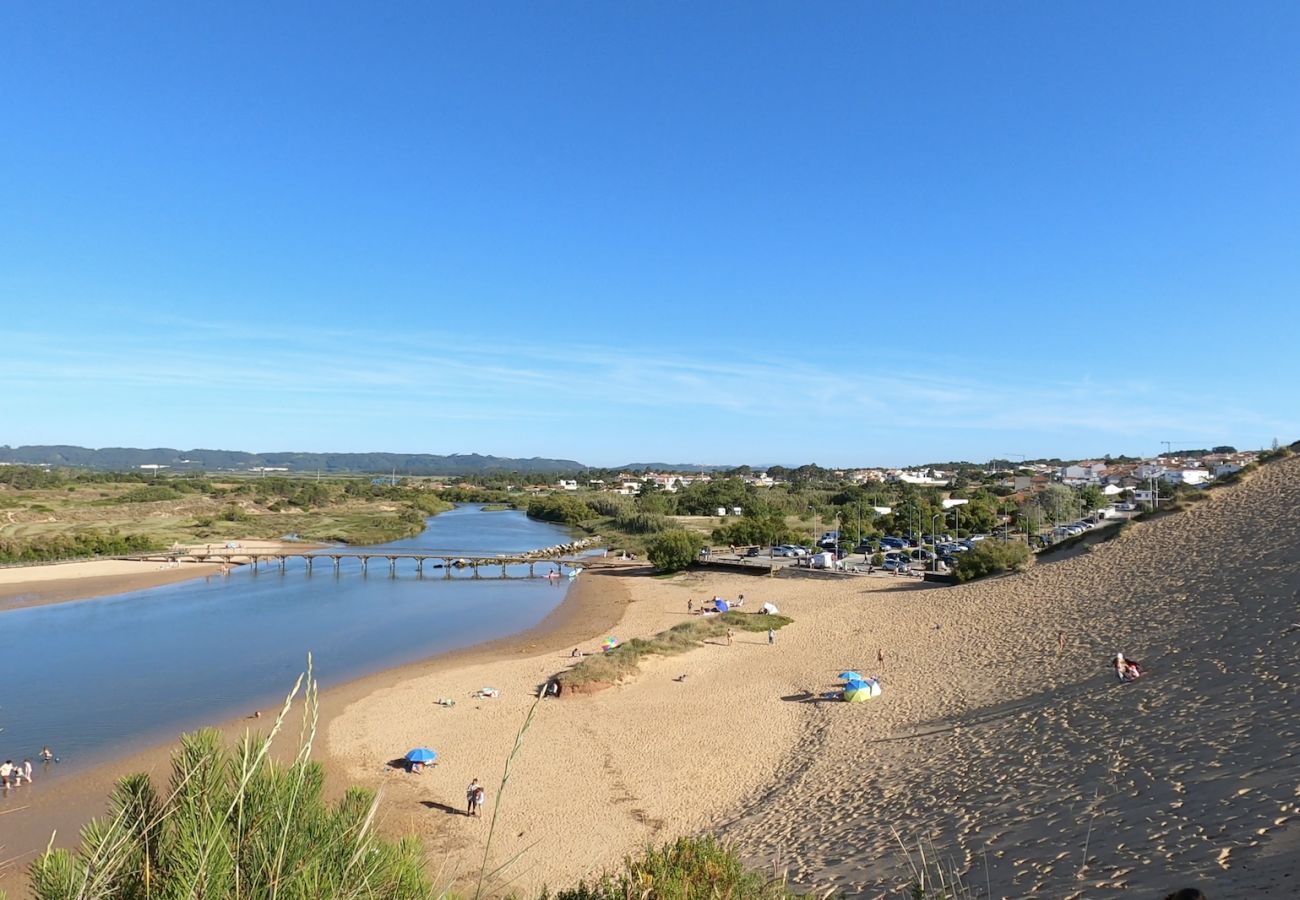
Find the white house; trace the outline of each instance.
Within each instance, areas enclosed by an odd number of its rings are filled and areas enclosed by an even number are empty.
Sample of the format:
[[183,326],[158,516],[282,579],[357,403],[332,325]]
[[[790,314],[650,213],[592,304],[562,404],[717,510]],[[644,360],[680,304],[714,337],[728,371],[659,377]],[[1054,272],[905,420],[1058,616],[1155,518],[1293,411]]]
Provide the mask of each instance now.
[[562,479],[557,482],[558,487],[563,490],[570,491],[574,491],[578,490],[578,484],[576,480],[568,480]]
[[1223,463],[1213,467],[1212,471],[1212,477],[1216,479],[1226,477],[1241,471],[1243,467],[1234,463]]
[[898,471],[886,475],[886,481],[929,486],[945,486],[949,483],[947,479],[939,478],[928,472]]
[[1084,461],[1060,468],[1060,476],[1062,483],[1069,485],[1099,484],[1106,473],[1107,467],[1104,462],[1092,461]]
[[1180,484],[1192,486],[1202,484],[1210,480],[1211,474],[1208,470],[1201,468],[1184,468],[1183,467],[1165,470],[1159,477],[1167,484]]
[[1166,469],[1165,463],[1159,460],[1149,460],[1141,463],[1134,470],[1133,475],[1137,478],[1143,480],[1161,476]]
[[635,495],[640,493],[641,489],[641,483],[636,481],[623,481],[616,492],[623,495]]

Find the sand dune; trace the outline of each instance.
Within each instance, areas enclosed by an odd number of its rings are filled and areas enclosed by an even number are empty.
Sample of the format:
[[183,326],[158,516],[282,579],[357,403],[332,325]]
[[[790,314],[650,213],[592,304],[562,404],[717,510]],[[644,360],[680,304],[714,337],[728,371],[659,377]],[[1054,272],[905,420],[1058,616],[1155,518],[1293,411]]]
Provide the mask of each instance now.
[[[650,663],[635,681],[594,696],[543,702],[518,754],[491,854],[494,864],[521,852],[513,888],[565,884],[609,865],[645,843],[697,830],[720,830],[758,864],[780,859],[804,885],[835,886],[862,896],[886,896],[908,876],[892,827],[909,843],[924,835],[995,896],[1103,897],[1137,888],[1150,894],[1197,882],[1213,896],[1294,896],[1300,804],[1300,722],[1294,701],[1300,678],[1300,618],[1300,461],[1285,461],[1181,515],[1139,525],[1094,551],[1015,575],[957,588],[932,588],[890,577],[844,582],[687,576],[672,581],[595,577],[587,589],[632,592],[620,637],[652,633],[685,617],[686,597],[745,593],[750,604],[772,599],[797,619],[770,648],[760,635]],[[328,729],[330,752],[349,777],[385,787],[390,829],[414,828],[459,873],[478,868],[488,824],[459,815],[465,783],[477,776],[494,788],[537,684],[568,661],[555,651],[433,672],[373,693],[338,716]],[[880,674],[886,694],[865,706],[817,701],[845,665]],[[420,742],[437,747],[443,764],[423,776],[406,776],[383,766],[387,759]],[[1136,684],[1120,686],[1105,665],[1117,649],[1145,662],[1149,674]],[[499,700],[469,701],[467,693],[486,684],[503,690]],[[433,705],[440,695],[458,699],[453,710]]]

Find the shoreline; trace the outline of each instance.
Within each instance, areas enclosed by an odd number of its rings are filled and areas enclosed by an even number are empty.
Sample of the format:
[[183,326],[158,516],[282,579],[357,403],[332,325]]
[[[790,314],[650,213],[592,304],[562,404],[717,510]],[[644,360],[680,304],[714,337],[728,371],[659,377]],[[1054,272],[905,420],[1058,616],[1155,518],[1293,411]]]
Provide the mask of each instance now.
[[[0,613],[12,610],[96,599],[221,574],[223,566],[219,563],[185,562],[172,566],[154,561],[100,559],[69,562],[8,566],[0,569]],[[269,552],[281,550],[301,551],[321,549],[326,545],[248,539],[239,541],[242,550]],[[242,567],[248,563],[236,562],[230,564],[231,569]]]
[[[320,690],[320,715],[313,757],[325,767],[327,790],[332,795],[339,793],[350,783],[343,778],[343,765],[329,751],[327,735],[331,722],[350,705],[387,686],[460,666],[492,664],[590,640],[615,624],[627,606],[626,589],[618,588],[603,594],[591,579],[598,577],[617,582],[619,578],[585,573],[569,586],[562,601],[541,622],[519,633],[382,669]],[[19,790],[33,793],[9,795],[24,802],[0,815],[0,888],[15,898],[23,896],[27,883],[25,868],[54,838],[54,846],[75,846],[81,826],[105,812],[108,797],[117,779],[128,773],[145,772],[162,781],[168,777],[171,753],[179,746],[179,733],[164,741],[128,751],[71,775],[58,777],[44,790],[39,775],[35,784]],[[230,742],[247,730],[269,731],[275,720],[264,715],[259,720],[245,715],[214,724]],[[279,738],[276,751],[287,750],[292,756],[291,739]],[[291,726],[300,706],[296,703],[285,722]],[[285,695],[292,686],[292,678],[282,687]]]
[[[1086,553],[1034,563],[1026,572],[949,587],[887,577],[827,580],[691,572],[668,579],[620,577],[632,572],[585,573],[543,624],[515,637],[373,674],[324,691],[318,749],[332,797],[347,783],[383,792],[378,826],[386,836],[418,836],[440,888],[457,888],[486,867],[519,860],[487,895],[573,888],[647,846],[702,833],[716,834],[756,869],[784,871],[800,889],[876,898],[899,896],[912,882],[907,850],[924,841],[929,858],[949,860],[967,883],[988,883],[994,895],[1081,898],[1162,895],[1193,884],[1212,896],[1288,896],[1300,871],[1300,737],[1293,700],[1300,673],[1300,558],[1293,538],[1300,526],[1299,459],[1282,463],[1175,516],[1140,523]],[[536,702],[536,688],[567,665],[574,642],[591,651],[606,633],[628,642],[686,620],[687,600],[744,593],[748,612],[769,601],[794,620],[770,642],[760,633],[712,640],[679,655],[644,658],[636,676],[601,692]],[[836,702],[837,674],[844,668],[879,677],[884,693],[864,705]],[[416,776],[388,764],[417,745],[438,751],[437,765]],[[1107,663],[1118,650],[1144,663],[1139,682],[1119,685]],[[100,778],[167,765],[164,747],[116,764]],[[487,814],[477,819],[461,811],[471,777],[487,787]],[[103,786],[65,804],[80,817],[104,805]],[[21,814],[0,816],[0,844],[15,845],[4,833]],[[495,699],[465,699],[488,684],[501,690]],[[500,782],[505,760],[511,759],[509,787]]]

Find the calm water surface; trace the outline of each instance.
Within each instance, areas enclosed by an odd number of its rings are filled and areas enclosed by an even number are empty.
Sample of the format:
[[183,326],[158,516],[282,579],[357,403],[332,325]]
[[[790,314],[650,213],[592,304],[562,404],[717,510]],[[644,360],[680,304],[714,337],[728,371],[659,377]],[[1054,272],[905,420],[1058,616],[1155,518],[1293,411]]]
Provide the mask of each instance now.
[[[423,579],[416,576],[414,563],[399,563],[396,577],[389,577],[387,560],[373,561],[366,576],[355,561],[344,560],[336,576],[330,560],[317,560],[310,576],[302,562],[291,562],[283,575],[275,565],[253,574],[248,566],[220,576],[104,598],[0,613],[0,758],[36,758],[43,744],[51,746],[62,760],[55,770],[78,768],[141,743],[171,737],[180,730],[277,705],[302,670],[309,651],[321,684],[328,684],[523,630],[540,622],[562,599],[569,581],[470,579],[467,569],[448,579],[427,563]],[[569,540],[562,528],[530,520],[518,511],[484,512],[477,506],[464,506],[431,519],[422,535],[381,546],[394,549],[431,548],[465,554],[525,551]]]

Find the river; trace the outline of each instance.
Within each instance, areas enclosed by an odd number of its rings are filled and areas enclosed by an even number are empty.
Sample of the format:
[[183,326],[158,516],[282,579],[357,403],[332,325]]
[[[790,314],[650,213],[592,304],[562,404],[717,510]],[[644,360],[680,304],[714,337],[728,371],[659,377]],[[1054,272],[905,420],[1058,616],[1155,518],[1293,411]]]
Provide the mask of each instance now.
[[[355,560],[344,560],[336,575],[330,560],[317,560],[311,575],[301,561],[291,561],[282,574],[278,567],[239,567],[230,574],[107,597],[0,613],[0,758],[35,758],[48,744],[61,759],[55,770],[74,770],[187,729],[278,705],[312,653],[316,675],[323,686],[524,630],[538,623],[562,601],[569,580],[470,578],[465,570],[450,579],[427,563],[423,577],[417,577],[413,563],[401,563],[391,578],[386,560],[373,561],[366,575]],[[563,528],[531,520],[516,510],[489,512],[468,504],[429,519],[423,534],[375,548],[401,550],[428,548],[468,555],[519,552],[569,541]]]

